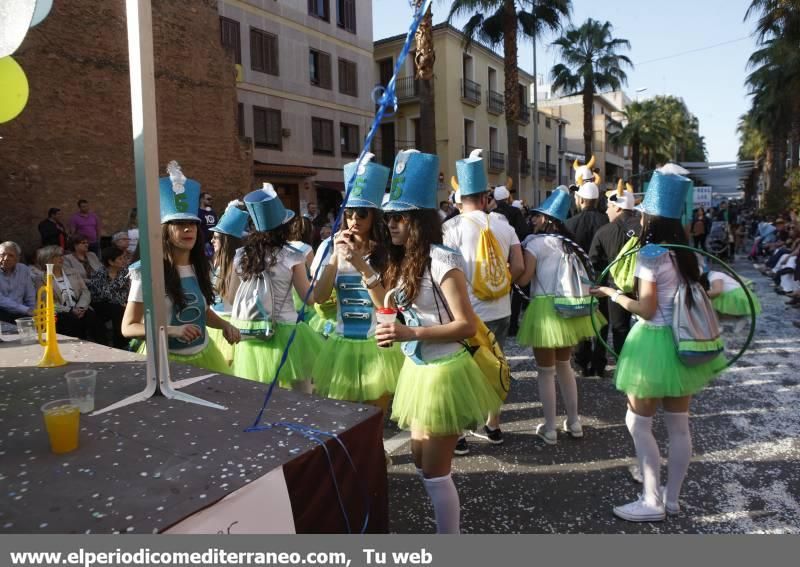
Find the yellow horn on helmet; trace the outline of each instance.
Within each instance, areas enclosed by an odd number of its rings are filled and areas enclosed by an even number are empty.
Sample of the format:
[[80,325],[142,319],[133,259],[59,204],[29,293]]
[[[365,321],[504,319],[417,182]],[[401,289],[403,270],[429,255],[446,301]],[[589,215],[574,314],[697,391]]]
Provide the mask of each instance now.
[[634,193],[634,188],[632,184],[626,182],[626,188],[630,193]]
[[596,156],[592,155],[588,163],[585,165],[591,169],[594,167],[595,163],[595,157]]
[[507,177],[507,181],[506,186],[509,191],[511,191],[513,186],[513,180],[511,177]]
[[595,173],[593,177],[594,183],[598,185],[598,187],[601,183],[601,178],[599,174],[597,173]]
[[623,180],[620,178],[618,182],[616,190],[617,196],[622,197],[624,193],[623,184]]
[[460,187],[455,176],[451,176],[451,179],[450,184],[454,191],[459,191]]
[[573,165],[573,169],[576,171],[580,168],[579,163],[577,157],[574,161]]

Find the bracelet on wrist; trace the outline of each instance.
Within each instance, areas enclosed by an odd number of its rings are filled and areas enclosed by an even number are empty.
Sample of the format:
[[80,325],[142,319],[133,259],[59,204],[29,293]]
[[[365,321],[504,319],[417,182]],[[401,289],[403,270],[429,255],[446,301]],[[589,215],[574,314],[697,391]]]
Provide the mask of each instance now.
[[368,289],[373,289],[380,281],[380,276],[374,271],[370,276],[366,278],[362,275],[362,281],[367,288]]
[[619,298],[622,293],[622,291],[621,290],[617,290],[611,295],[610,299],[613,303],[617,303]]

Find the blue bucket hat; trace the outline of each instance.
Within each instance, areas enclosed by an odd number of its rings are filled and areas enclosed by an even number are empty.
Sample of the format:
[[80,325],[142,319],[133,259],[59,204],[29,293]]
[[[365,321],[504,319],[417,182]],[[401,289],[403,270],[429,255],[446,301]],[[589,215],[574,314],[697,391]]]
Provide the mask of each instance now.
[[366,153],[357,173],[356,168],[358,162],[352,162],[344,165],[344,177],[346,187],[351,177],[355,175],[353,188],[346,204],[346,208],[366,207],[380,209],[382,200],[385,193],[387,183],[391,172],[389,168],[371,161],[375,156],[371,153]]
[[399,152],[394,163],[389,200],[383,208],[384,211],[404,211],[424,209],[437,209],[437,189],[439,165],[439,159],[437,155],[423,153],[412,149]]
[[270,183],[264,183],[262,188],[251,192],[246,195],[243,200],[251,216],[255,227],[257,231],[264,232],[272,230],[292,220],[295,215],[293,211],[286,209],[277,194],[273,187]]
[[485,170],[483,158],[481,156],[482,149],[476,149],[471,152],[469,157],[456,162],[457,185],[459,186],[461,197],[485,193],[488,191],[488,181]]
[[566,186],[561,185],[555,189],[547,199],[538,207],[532,211],[542,214],[558,220],[562,223],[566,221],[571,202],[571,198],[569,190]]
[[681,175],[663,173],[659,171],[655,171],[648,185],[642,204],[642,211],[649,215],[675,219],[680,219],[684,208],[687,195],[691,184],[691,180]]
[[250,217],[247,211],[238,208],[245,205],[240,201],[232,201],[228,206],[216,225],[209,230],[239,238],[243,238]]
[[159,178],[160,206],[160,215],[162,224],[174,221],[184,220],[200,222],[198,215],[201,185],[197,181],[186,178],[177,162],[173,160],[167,166],[168,177]]

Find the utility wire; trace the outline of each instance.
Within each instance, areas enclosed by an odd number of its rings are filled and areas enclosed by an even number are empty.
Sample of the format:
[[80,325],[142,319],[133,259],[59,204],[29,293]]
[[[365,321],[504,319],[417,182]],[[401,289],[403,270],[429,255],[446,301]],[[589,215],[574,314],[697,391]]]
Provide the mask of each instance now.
[[634,64],[637,67],[642,65],[665,60],[689,54],[703,51],[726,45],[742,41],[751,37],[749,35],[735,39],[729,40],[715,44],[703,47],[685,51],[662,57],[638,62]]

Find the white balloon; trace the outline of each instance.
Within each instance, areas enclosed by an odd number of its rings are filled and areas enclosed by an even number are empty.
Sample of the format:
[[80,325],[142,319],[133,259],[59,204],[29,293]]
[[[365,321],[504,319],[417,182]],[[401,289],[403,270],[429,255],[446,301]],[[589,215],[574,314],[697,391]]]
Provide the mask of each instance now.
[[26,35],[31,23],[36,4],[36,0],[0,0],[0,58],[10,55],[20,46]]
[[35,8],[30,26],[33,27],[37,25],[43,21],[49,14],[52,8],[53,0],[36,0]]

